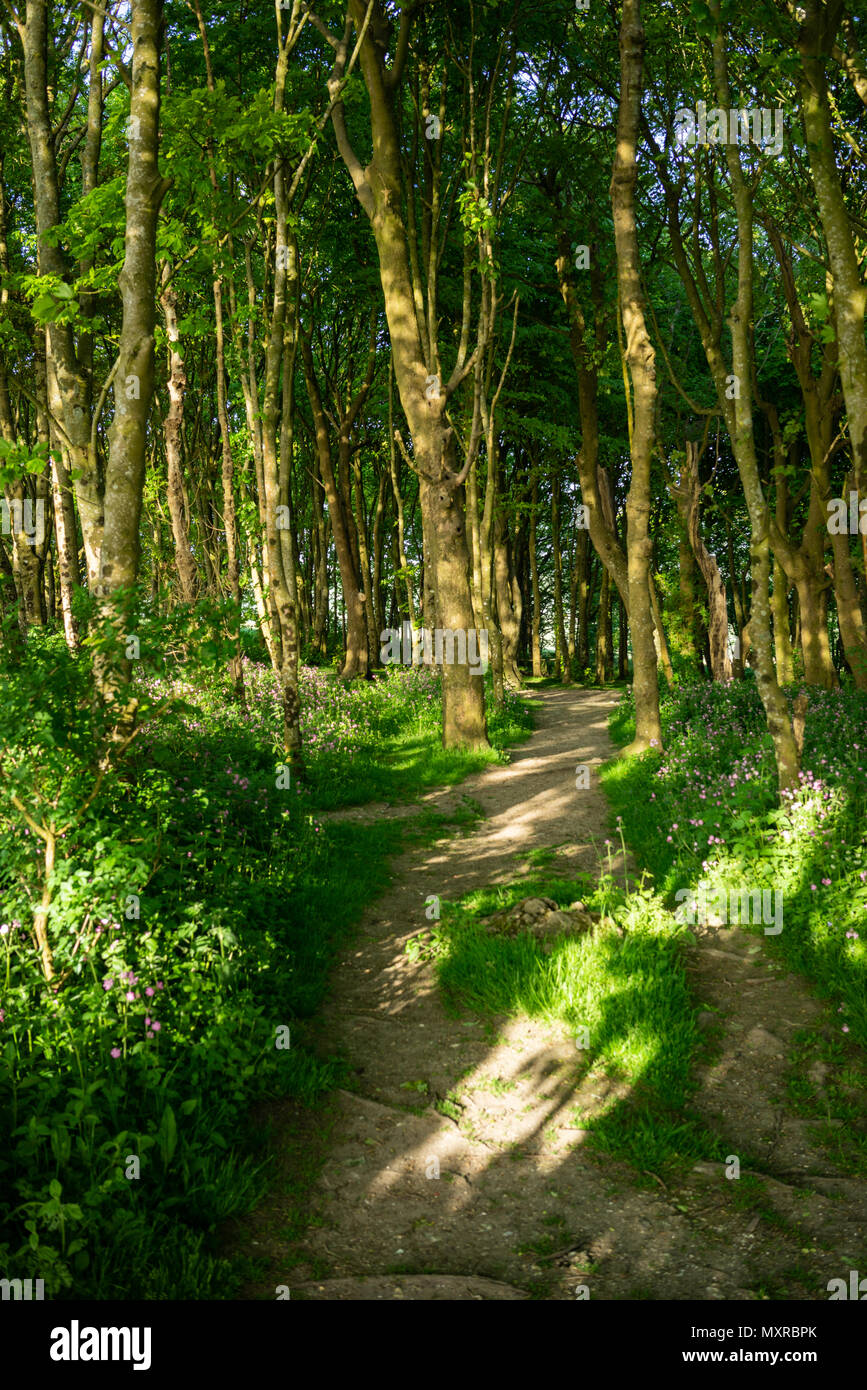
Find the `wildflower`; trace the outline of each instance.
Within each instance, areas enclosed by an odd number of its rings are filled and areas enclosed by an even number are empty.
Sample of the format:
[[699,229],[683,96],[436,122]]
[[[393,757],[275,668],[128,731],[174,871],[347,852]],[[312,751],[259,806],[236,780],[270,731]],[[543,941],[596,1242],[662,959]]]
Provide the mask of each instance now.
[[111,1049],[110,1053],[111,1057],[116,1059],[121,1056],[121,1050],[116,1047]]
[[103,987],[106,991],[111,989],[114,983],[113,979],[109,977],[103,980]]

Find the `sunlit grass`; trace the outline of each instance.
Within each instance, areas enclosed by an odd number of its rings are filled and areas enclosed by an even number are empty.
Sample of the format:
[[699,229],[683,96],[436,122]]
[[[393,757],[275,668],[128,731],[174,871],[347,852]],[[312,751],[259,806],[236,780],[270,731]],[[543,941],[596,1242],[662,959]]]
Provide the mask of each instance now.
[[[626,1084],[629,1093],[580,1123],[590,1129],[591,1143],[629,1161],[639,1172],[682,1164],[698,1157],[723,1157],[718,1144],[688,1108],[693,1089],[692,1066],[699,1037],[682,963],[681,942],[683,931],[650,893],[638,892],[628,898],[605,875],[599,883],[537,874],[509,887],[472,892],[455,904],[443,903],[441,921],[408,946],[411,953],[434,960],[446,1007],[456,1013],[471,1010],[483,1016],[525,1016],[563,1025],[589,1046],[576,1049],[576,1085],[592,1068]],[[507,937],[487,932],[483,918],[528,897],[548,897],[565,908],[577,899],[622,925],[622,937],[613,925],[577,937],[561,936],[547,953],[529,934]]]
[[[783,931],[763,938],[767,950],[807,976],[834,1010],[840,1040],[867,1045],[867,835],[867,696],[854,690],[809,690],[800,790],[778,805],[772,748],[753,680],[727,685],[700,683],[664,693],[661,702],[664,753],[652,750],[638,759],[616,759],[601,769],[601,781],[615,811],[622,816],[625,836],[640,863],[651,872],[657,891],[670,902],[677,889],[694,888],[701,879],[715,886],[766,888],[783,894]],[[634,731],[634,708],[628,694],[610,718],[614,742],[625,744]]]

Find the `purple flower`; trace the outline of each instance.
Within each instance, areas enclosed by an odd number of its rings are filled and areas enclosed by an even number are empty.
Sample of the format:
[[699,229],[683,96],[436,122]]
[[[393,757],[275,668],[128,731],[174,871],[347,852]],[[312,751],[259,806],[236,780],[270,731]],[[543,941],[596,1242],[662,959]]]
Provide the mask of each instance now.
[[106,991],[111,989],[114,982],[112,978],[106,978],[103,982],[103,987]]
[[121,1056],[121,1050],[116,1047],[111,1049],[110,1053],[111,1057],[116,1059]]
[[145,989],[145,995],[149,997],[154,994],[154,988],[148,985]]

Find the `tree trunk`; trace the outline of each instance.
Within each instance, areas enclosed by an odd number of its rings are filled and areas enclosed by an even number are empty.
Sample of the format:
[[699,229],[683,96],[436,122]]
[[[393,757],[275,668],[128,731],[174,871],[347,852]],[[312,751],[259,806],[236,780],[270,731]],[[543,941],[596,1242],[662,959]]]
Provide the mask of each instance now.
[[302,333],[301,344],[307,389],[314,421],[319,467],[327,500],[347,616],[345,657],[339,674],[343,681],[366,678],[369,672],[367,619],[365,613],[365,597],[351,542],[350,521],[351,498],[344,496],[338,485],[333,465],[329,432],[315,371],[310,341],[307,335]]
[[[303,773],[298,668],[297,594],[293,573],[287,577],[281,540],[281,472],[277,438],[281,375],[287,328],[287,318],[297,301],[298,256],[296,243],[289,227],[288,198],[282,161],[276,162],[273,173],[276,247],[272,308],[265,357],[263,397],[261,415],[262,476],[263,486],[259,491],[260,518],[265,539],[270,603],[276,619],[273,635],[283,714],[283,753],[290,768],[301,777]],[[280,46],[275,75],[275,113],[283,109],[289,46],[288,37]]]
[[[726,144],[725,148],[738,224],[738,294],[731,310],[732,362],[736,393],[729,412],[733,447],[744,490],[750,520],[752,597],[749,625],[757,682],[775,752],[779,790],[790,790],[798,787],[799,761],[787,701],[777,681],[773,658],[769,594],[770,556],[768,540],[770,521],[758,471],[753,427],[751,383],[753,379],[751,331],[753,316],[753,211],[750,193],[743,175],[738,146]],[[710,10],[718,26],[713,43],[717,103],[725,110],[731,109],[724,34],[720,19],[720,0],[710,0]]]
[[628,605],[633,658],[633,687],[636,711],[636,734],[626,752],[642,752],[652,744],[661,747],[657,662],[649,588],[652,545],[649,534],[651,459],[655,435],[654,421],[656,398],[655,354],[646,328],[638,239],[634,205],[637,176],[636,152],[643,88],[643,60],[645,39],[640,0],[624,0],[620,37],[621,81],[616,150],[611,186],[620,305],[626,341],[625,353],[634,395],[634,419],[631,443],[632,477],[627,502],[627,559]]
[[175,561],[183,602],[189,604],[195,601],[198,585],[196,567],[190,543],[184,495],[181,455],[181,435],[187,379],[177,320],[177,293],[170,281],[171,269],[168,262],[163,262],[161,278],[162,286],[160,301],[165,321],[170,360],[170,374],[167,382],[170,405],[163,422],[168,477],[167,496],[173,536]]
[[561,476],[559,470],[554,472],[552,484],[551,522],[554,571],[554,619],[556,654],[556,674],[564,685],[571,685],[571,670],[565,630],[562,573],[560,499],[561,495]]
[[[523,687],[523,679],[517,665],[518,644],[520,632],[520,609],[516,607],[511,571],[507,529],[502,504],[498,503],[496,511],[494,534],[494,572],[499,630],[502,636],[502,662],[504,679],[512,687],[516,689]],[[520,591],[516,598],[520,604]]]
[[237,611],[232,627],[234,653],[229,662],[229,676],[235,701],[243,705],[245,701],[245,692],[240,633],[241,615],[240,567],[239,560],[240,541],[234,491],[234,462],[231,445],[231,434],[227,408],[225,350],[223,315],[222,282],[214,267],[213,294],[215,310],[216,340],[217,411],[221,445],[221,477],[223,512],[223,526],[226,542],[226,580],[230,597]]
[[[394,372],[392,359],[390,357],[389,375],[389,466],[397,517],[396,542],[398,555],[396,578],[398,583],[403,583],[406,600],[405,615],[413,626],[417,626],[412,577],[407,560],[405,530],[405,508],[400,482],[400,463],[398,459],[394,434],[393,401]],[[402,604],[400,612],[404,612]]]
[[589,607],[591,576],[591,560],[589,532],[585,529],[579,529],[577,539],[576,567],[577,571],[577,605],[578,609],[576,650],[578,671],[580,679],[585,679],[589,664]]
[[[700,531],[700,513],[699,446],[693,441],[687,441],[685,459],[678,481],[671,488],[690,553],[697,563],[707,590],[708,614],[708,635],[711,676],[714,681],[726,681],[731,678],[732,672],[728,649],[728,624],[726,590],[716,558],[708,552]],[[693,591],[690,579],[687,591],[686,604],[688,614],[694,617]],[[683,596],[684,573],[682,560],[681,565],[681,592]]]
[[611,602],[610,598],[611,582],[609,573],[603,564],[597,621],[595,663],[595,677],[597,684],[603,685],[611,678],[612,666]]
[[[61,220],[58,171],[48,98],[47,73],[47,8],[45,0],[27,0],[25,25],[19,26],[24,53],[27,129],[31,153],[40,275],[55,275],[68,284],[69,270],[62,250],[52,234]],[[103,492],[95,451],[91,446],[90,383],[76,355],[72,326],[55,322],[47,325],[48,353],[54,367],[79,508],[87,565],[88,581],[92,589],[97,588],[104,517]],[[139,155],[130,148],[130,172]],[[154,159],[153,172],[158,186],[159,177]],[[145,22],[150,11],[144,8]]]
[[857,492],[863,497],[867,482],[867,347],[864,330],[867,290],[861,276],[850,220],[835,160],[825,63],[834,41],[843,6],[839,0],[808,6],[798,34],[797,44],[801,61],[799,91],[811,172],[830,263],[839,350],[839,369],[845,401]]
[[531,641],[532,659],[532,670],[534,678],[541,678],[542,673],[540,636],[541,622],[541,608],[537,552],[538,479],[539,475],[539,466],[538,459],[534,459],[532,465],[531,499],[529,541],[529,555],[532,597]]
[[[105,487],[105,516],[97,587],[104,630],[112,635],[109,645],[97,653],[94,664],[97,687],[102,698],[109,703],[122,696],[130,678],[130,665],[123,643],[132,590],[138,575],[140,522],[145,469],[147,423],[153,395],[156,274],[155,261],[156,232],[159,208],[166,186],[160,177],[158,165],[162,0],[138,0],[132,8],[132,85],[130,111],[129,159],[126,186],[125,260],[119,279],[123,309],[117,374],[114,385],[114,418],[110,432]],[[135,716],[136,700],[130,701],[123,718],[128,724]]]
[[[368,29],[361,42],[360,61],[371,110],[372,162],[364,169],[348,141],[343,104],[337,99],[348,59],[348,34],[341,43],[328,89],[335,100],[331,115],[339,150],[352,179],[360,203],[370,221],[376,243],[399,396],[410,428],[422,497],[422,515],[430,557],[436,594],[439,622],[446,631],[462,633],[466,643],[475,626],[469,583],[463,479],[453,470],[453,436],[443,416],[450,387],[443,389],[429,347],[422,342],[410,269],[407,231],[402,212],[402,165],[393,91],[400,79],[403,59],[400,55],[391,70],[386,68],[383,48],[372,37],[385,29],[385,17],[377,0],[372,0],[373,33]],[[445,747],[488,747],[483,676],[472,671],[469,661],[446,661],[443,666],[443,743]],[[349,0],[356,28],[361,34],[369,8],[363,0]],[[406,40],[412,12],[405,12],[401,27]]]

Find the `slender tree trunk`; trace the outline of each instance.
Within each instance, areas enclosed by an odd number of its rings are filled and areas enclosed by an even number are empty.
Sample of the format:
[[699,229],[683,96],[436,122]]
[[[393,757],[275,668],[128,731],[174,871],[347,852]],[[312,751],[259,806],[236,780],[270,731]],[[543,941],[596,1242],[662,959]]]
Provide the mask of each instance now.
[[347,616],[347,629],[345,655],[339,677],[345,681],[367,677],[369,669],[367,620],[365,613],[365,595],[352,548],[350,526],[351,500],[338,485],[333,465],[328,427],[315,371],[309,337],[302,334],[301,344],[307,389],[314,421],[319,467],[327,499]]
[[[281,693],[283,724],[283,752],[290,769],[303,776],[298,673],[299,656],[298,647],[297,595],[293,573],[287,577],[281,540],[281,471],[277,436],[281,378],[288,316],[297,301],[298,256],[296,242],[289,229],[288,198],[282,162],[276,162],[273,175],[276,245],[272,308],[265,357],[263,397],[261,415],[262,469],[263,488],[260,492],[260,518],[265,539],[270,600],[275,617],[274,647],[278,660],[277,674]],[[275,76],[275,112],[283,110],[289,43],[288,38],[280,47]]]
[[161,278],[162,286],[160,301],[164,317],[169,348],[170,372],[167,384],[170,402],[169,409],[163,421],[168,477],[167,497],[173,536],[175,561],[183,603],[194,603],[198,589],[196,565],[191,547],[185,506],[181,457],[181,435],[187,379],[177,320],[177,294],[170,280],[171,268],[168,262],[163,262]]
[[576,653],[580,679],[584,680],[589,666],[589,619],[591,572],[591,557],[589,532],[584,528],[578,530],[576,563],[577,577],[577,605],[578,609]]
[[656,396],[655,355],[646,326],[634,202],[637,179],[636,151],[643,89],[643,62],[645,39],[640,0],[624,0],[620,36],[621,82],[616,151],[611,187],[620,305],[626,344],[625,352],[634,395],[634,419],[631,443],[632,477],[626,506],[628,533],[627,555],[628,605],[633,657],[633,687],[636,711],[636,736],[626,751],[642,752],[652,744],[661,747],[657,662],[650,595],[652,543],[649,534],[651,472]]
[[611,603],[610,599],[611,581],[608,571],[603,564],[597,623],[595,661],[595,677],[597,684],[603,685],[610,679],[612,666]]
[[[337,99],[348,60],[348,34],[343,38],[328,89],[335,100],[332,117],[338,148],[351,177],[361,206],[369,218],[376,243],[398,390],[412,436],[415,468],[419,472],[423,522],[432,571],[426,566],[426,581],[434,580],[439,621],[443,629],[464,634],[465,641],[475,625],[468,574],[469,564],[463,479],[454,469],[454,438],[444,416],[449,387],[442,389],[435,363],[430,361],[430,345],[422,341],[410,268],[407,229],[403,218],[402,163],[393,92],[401,77],[403,57],[397,58],[391,71],[386,68],[383,50],[368,29],[361,42],[360,63],[371,106],[372,159],[364,169],[348,140],[343,103]],[[488,747],[482,675],[473,673],[468,660],[443,664],[443,742],[445,747]],[[364,0],[350,0],[350,11],[360,35],[369,16]],[[373,33],[383,32],[385,17],[377,0],[373,0]],[[409,31],[402,25],[404,44]]]
[[813,183],[830,262],[839,352],[839,369],[845,400],[857,491],[863,497],[867,486],[867,347],[864,330],[867,289],[861,275],[850,220],[835,159],[825,64],[832,47],[843,8],[841,0],[831,0],[827,3],[809,3],[796,39],[801,61],[799,89]]
[[[515,596],[512,581],[507,529],[501,502],[497,507],[494,528],[494,572],[499,630],[502,636],[502,659],[504,680],[515,689],[523,687],[523,679],[517,665],[518,643],[520,631],[520,609],[515,607]],[[516,598],[520,604],[520,591]]]
[[[728,649],[728,624],[726,590],[716,558],[708,552],[700,531],[700,509],[699,446],[693,441],[687,441],[685,459],[677,483],[671,486],[687,548],[697,564],[706,587],[708,608],[708,636],[711,673],[713,681],[728,681],[732,673]],[[683,605],[688,619],[695,621],[694,593],[691,579],[684,581],[683,555],[681,561],[681,593],[683,598],[685,581],[688,585]]]
[[397,578],[403,582],[406,599],[406,615],[413,627],[417,625],[412,578],[407,559],[405,528],[405,509],[400,480],[400,464],[395,445],[393,407],[394,372],[393,361],[390,356],[389,377],[389,458],[390,473],[397,517],[396,541],[397,545],[398,567]]
[[542,674],[540,633],[541,627],[541,607],[537,552],[537,528],[539,467],[538,460],[534,459],[532,466],[531,501],[529,540],[529,555],[532,597],[531,639],[532,659],[532,670],[534,678],[540,678]]
[[[97,588],[104,630],[112,634],[111,644],[97,653],[94,664],[97,687],[103,700],[113,701],[122,695],[131,675],[123,639],[139,562],[139,535],[145,468],[147,422],[154,390],[154,345],[156,278],[155,255],[157,219],[166,186],[160,176],[158,165],[160,84],[160,51],[163,21],[161,0],[137,0],[132,9],[132,84],[126,202],[125,260],[119,279],[123,309],[117,374],[114,385],[114,418],[110,432],[105,487],[105,518]],[[134,719],[137,702],[133,698],[126,707],[123,718],[126,725]]]
[[321,481],[321,475],[317,472],[311,480],[311,490],[314,519],[315,559],[314,590],[314,605],[312,647],[313,653],[321,660],[325,659],[327,652],[327,642],[329,599],[328,568],[327,564],[328,546],[328,525],[324,504],[324,487]]
[[[67,284],[71,275],[63,253],[53,234],[61,219],[58,171],[48,98],[47,59],[47,8],[45,0],[26,0],[25,23],[19,27],[24,53],[27,129],[30,144],[40,273],[54,275]],[[95,589],[98,580],[104,516],[103,491],[95,449],[91,442],[90,386],[86,368],[78,361],[71,325],[54,321],[47,326],[48,355],[53,363],[72,468],[87,561],[88,583]],[[159,184],[154,160],[154,176]]]
[[670,656],[664,625],[662,611],[652,570],[649,574],[649,591],[654,627],[654,642],[659,663],[662,667],[669,686],[673,686],[677,682]]
[[67,465],[68,453],[57,430],[51,424],[51,417],[62,417],[62,405],[57,384],[53,359],[46,355],[47,383],[52,444],[51,477],[54,522],[58,562],[61,606],[65,638],[70,651],[76,652],[80,645],[79,625],[73,610],[73,593],[82,583],[79,566],[77,531],[74,502]]
[[229,662],[229,675],[234,700],[241,705],[245,704],[245,691],[240,633],[241,615],[240,565],[239,558],[240,542],[234,491],[234,464],[227,404],[222,282],[215,268],[213,291],[215,314],[215,335],[217,411],[221,445],[221,474],[223,523],[226,545],[226,581],[230,598],[235,606],[236,614],[232,627],[234,653]]
[[355,525],[358,541],[360,576],[364,587],[364,614],[367,634],[368,654],[368,670],[381,664],[379,657],[380,647],[379,634],[382,629],[377,622],[376,607],[373,596],[373,580],[368,540],[362,476],[360,459],[356,453],[352,462],[355,509]]
[[[732,442],[750,516],[752,593],[750,620],[750,636],[755,658],[756,678],[774,748],[780,791],[793,789],[798,786],[799,760],[787,701],[778,683],[773,660],[769,596],[770,554],[768,541],[770,520],[757,465],[752,412],[752,361],[751,328],[753,317],[753,211],[750,193],[743,175],[738,147],[729,144],[725,148],[738,224],[738,292],[730,313],[733,375],[737,390],[732,405],[733,426]],[[718,26],[713,43],[715,84],[718,104],[725,110],[731,109],[724,33],[720,20],[720,0],[710,0],[710,10]]]
[[384,528],[386,524],[387,496],[388,479],[384,469],[380,468],[377,487],[377,496],[373,527],[373,557],[371,583],[372,589],[370,602],[373,615],[374,639],[375,646],[371,653],[371,660],[374,665],[379,665],[379,635],[385,627],[385,618],[382,587]]
[[552,497],[551,518],[554,573],[554,618],[556,653],[556,674],[565,686],[571,684],[571,671],[565,630],[563,596],[561,545],[561,522],[560,515],[561,477],[558,470],[552,478]]

